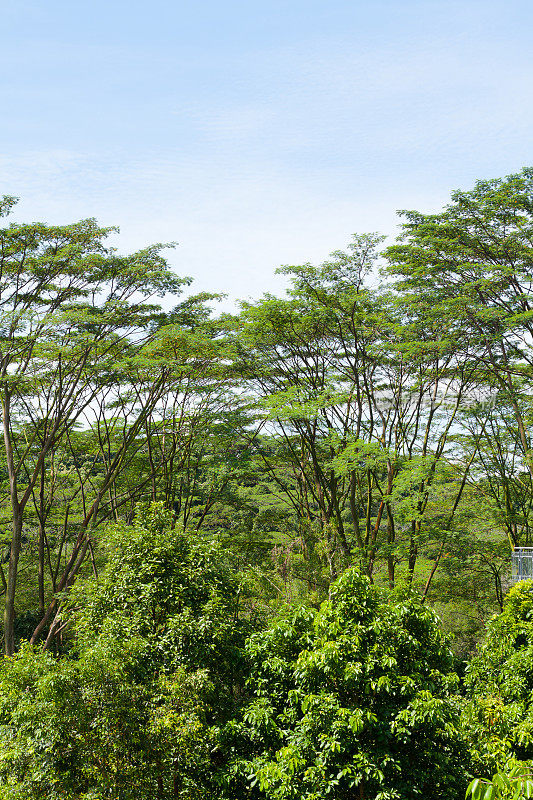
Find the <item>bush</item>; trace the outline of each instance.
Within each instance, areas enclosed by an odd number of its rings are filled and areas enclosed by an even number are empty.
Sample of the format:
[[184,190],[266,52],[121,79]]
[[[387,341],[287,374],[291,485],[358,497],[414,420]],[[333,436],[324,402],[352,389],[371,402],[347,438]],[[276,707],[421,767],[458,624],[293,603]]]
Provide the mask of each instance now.
[[525,761],[533,758],[533,581],[524,581],[515,585],[506,596],[502,613],[489,620],[484,641],[467,668],[465,680],[468,696],[463,715],[463,722],[474,760],[477,773],[489,777],[499,766],[514,758]]
[[335,583],[330,599],[319,612],[301,608],[289,613],[266,632],[251,636],[247,646],[252,665],[250,683],[253,699],[245,712],[243,722],[233,729],[236,756],[226,781],[228,796],[266,797],[270,800],[308,800],[361,798],[380,800],[446,799],[463,798],[467,782],[464,769],[466,756],[457,727],[458,715],[454,694],[457,684],[452,655],[433,612],[410,597],[397,602],[380,602],[376,590],[354,570],[349,570]]
[[215,797],[213,786],[218,730],[233,714],[243,674],[243,645],[248,626],[237,615],[238,584],[214,543],[192,543],[180,530],[172,530],[164,512],[158,506],[141,510],[135,526],[110,530],[109,559],[101,579],[78,584],[69,601],[74,627],[71,655],[58,661],[27,646],[0,665],[0,799],[37,800],[107,798],[130,800]]

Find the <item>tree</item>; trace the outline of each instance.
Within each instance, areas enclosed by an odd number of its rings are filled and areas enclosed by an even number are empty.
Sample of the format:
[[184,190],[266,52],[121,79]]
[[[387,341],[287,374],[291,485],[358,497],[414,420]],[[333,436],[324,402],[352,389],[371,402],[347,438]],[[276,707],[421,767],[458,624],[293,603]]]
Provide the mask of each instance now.
[[250,687],[253,698],[244,713],[244,722],[234,730],[236,752],[242,753],[230,771],[230,785],[243,787],[247,775],[254,776],[244,796],[255,798],[313,800],[330,797],[375,800],[410,800],[429,796],[446,799],[463,797],[466,784],[464,757],[453,696],[457,683],[452,656],[434,614],[414,599],[383,603],[367,579],[351,568],[332,586],[331,599],[317,612],[307,608],[294,609],[263,633],[252,636],[246,645],[251,663]]
[[520,173],[505,178],[478,182],[472,191],[452,193],[452,201],[444,211],[429,215],[414,211],[401,211],[404,221],[401,241],[388,249],[389,274],[396,278],[396,287],[406,305],[418,319],[427,324],[438,322],[447,341],[453,342],[457,361],[475,367],[478,385],[483,389],[498,392],[498,404],[503,403],[511,409],[514,420],[513,433],[525,467],[533,475],[529,425],[533,354],[531,346],[533,327],[533,285],[531,269],[533,262],[533,168],[526,168]]
[[[370,287],[369,275],[374,267],[381,236],[355,236],[346,252],[336,251],[325,264],[283,268],[293,281],[286,300],[267,296],[254,305],[244,305],[240,338],[242,370],[272,428],[272,434],[283,442],[289,479],[279,470],[279,447],[273,460],[267,447],[262,450],[264,462],[300,520],[300,536],[305,537],[310,526],[320,526],[332,581],[346,566],[357,563],[371,578],[379,561],[386,562],[389,586],[395,586],[397,562],[406,561],[409,583],[413,583],[419,552],[424,542],[424,525],[442,463],[447,459],[450,437],[470,376],[457,362],[454,343],[442,337],[440,323],[424,324],[406,309],[400,299],[382,287]],[[451,500],[446,523],[450,527],[471,462],[454,459],[455,495]],[[441,542],[448,529],[439,533]]]
[[[150,323],[158,307],[148,302],[155,296],[178,291],[184,282],[172,274],[160,253],[162,246],[156,245],[129,256],[119,256],[114,249],[104,245],[111,228],[98,228],[94,220],[86,220],[69,226],[55,227],[42,224],[12,224],[0,230],[0,397],[2,408],[4,462],[8,480],[12,530],[5,596],[4,637],[6,655],[14,653],[15,599],[24,520],[28,504],[42,479],[45,462],[54,448],[90,410],[95,399],[107,391],[104,376],[126,372],[150,337]],[[155,379],[135,423],[129,428],[132,436],[160,392],[166,378],[164,369]],[[88,534],[84,533],[72,558],[72,568],[88,548]],[[7,214],[15,201],[5,197],[0,206],[0,215]],[[87,528],[98,507],[99,497],[88,511]],[[116,473],[120,458],[111,468],[107,478],[108,486]],[[71,576],[69,569],[59,588],[64,588]],[[40,550],[44,550],[44,535],[41,531]],[[125,379],[132,382],[131,371]]]
[[57,660],[26,645],[16,656],[0,663],[0,723],[3,733],[0,745],[0,798],[38,800],[111,797],[123,800],[217,797],[212,778],[219,767],[218,729],[235,711],[243,682],[243,643],[250,626],[240,608],[239,582],[225,556],[212,541],[193,541],[172,523],[172,517],[157,504],[139,509],[134,526],[117,525],[107,536],[108,562],[100,578],[78,582],[69,597],[72,629],[69,654]]
[[514,585],[505,598],[502,613],[492,618],[488,624],[484,641],[480,645],[478,654],[473,658],[468,666],[465,680],[468,693],[468,697],[463,716],[464,724],[471,750],[477,766],[477,774],[488,777],[501,765],[512,759],[533,760],[533,706],[532,701],[533,679],[531,668],[533,661],[533,581],[524,581]]

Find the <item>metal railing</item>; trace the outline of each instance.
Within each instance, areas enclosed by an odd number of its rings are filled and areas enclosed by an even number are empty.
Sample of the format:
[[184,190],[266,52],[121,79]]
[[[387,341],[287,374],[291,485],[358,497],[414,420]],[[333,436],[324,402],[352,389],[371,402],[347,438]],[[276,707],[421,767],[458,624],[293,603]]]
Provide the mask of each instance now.
[[522,580],[533,579],[533,547],[516,547],[512,553],[512,582],[515,583]]

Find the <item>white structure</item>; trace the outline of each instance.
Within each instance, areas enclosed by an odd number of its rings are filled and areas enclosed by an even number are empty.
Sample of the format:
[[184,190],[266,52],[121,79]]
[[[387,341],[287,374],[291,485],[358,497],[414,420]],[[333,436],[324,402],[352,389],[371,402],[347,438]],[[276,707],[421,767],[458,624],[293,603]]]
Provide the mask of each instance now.
[[512,579],[513,583],[523,580],[529,579],[533,579],[533,547],[515,547],[512,553]]

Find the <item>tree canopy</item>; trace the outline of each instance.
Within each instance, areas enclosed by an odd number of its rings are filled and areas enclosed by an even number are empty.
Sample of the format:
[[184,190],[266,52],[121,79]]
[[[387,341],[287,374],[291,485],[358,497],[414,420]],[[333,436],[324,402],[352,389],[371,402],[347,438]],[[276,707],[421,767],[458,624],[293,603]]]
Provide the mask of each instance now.
[[[478,183],[469,191],[456,191],[441,212],[402,211],[400,236],[389,244],[378,234],[359,234],[323,263],[283,266],[288,290],[242,303],[237,313],[217,313],[217,293],[190,294],[190,279],[174,275],[160,243],[125,256],[108,243],[116,231],[86,219],[68,226],[5,223],[0,230],[0,591],[4,597],[3,658],[0,664],[0,798],[93,800],[143,798],[225,798],[233,800],[320,800],[327,797],[392,800],[514,797],[532,795],[531,584],[511,585],[510,550],[531,546],[533,526],[532,389],[533,371],[533,169]],[[0,216],[7,217],[16,200],[6,196],[0,203]]]

